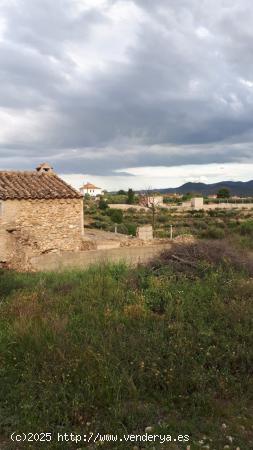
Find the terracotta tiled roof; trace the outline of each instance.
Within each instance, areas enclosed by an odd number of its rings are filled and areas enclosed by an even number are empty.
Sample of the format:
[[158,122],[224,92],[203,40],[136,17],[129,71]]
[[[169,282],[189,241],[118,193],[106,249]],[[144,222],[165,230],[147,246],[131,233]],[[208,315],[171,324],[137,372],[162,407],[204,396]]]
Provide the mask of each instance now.
[[30,172],[0,171],[0,200],[15,199],[69,199],[80,198],[83,196],[57,176],[54,172],[50,173],[46,173]]
[[82,188],[89,189],[102,189],[96,186],[91,183],[87,182],[89,183],[86,183],[86,184],[82,186]]

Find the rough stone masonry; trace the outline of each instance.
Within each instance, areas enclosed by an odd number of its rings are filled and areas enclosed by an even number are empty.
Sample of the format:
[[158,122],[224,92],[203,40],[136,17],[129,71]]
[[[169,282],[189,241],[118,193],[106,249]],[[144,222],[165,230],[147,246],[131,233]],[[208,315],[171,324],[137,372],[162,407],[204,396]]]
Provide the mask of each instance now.
[[61,250],[68,251],[79,250],[82,245],[83,223],[83,199],[81,195],[57,176],[49,165],[43,163],[33,172],[0,172],[0,265],[19,270],[29,270],[31,257]]

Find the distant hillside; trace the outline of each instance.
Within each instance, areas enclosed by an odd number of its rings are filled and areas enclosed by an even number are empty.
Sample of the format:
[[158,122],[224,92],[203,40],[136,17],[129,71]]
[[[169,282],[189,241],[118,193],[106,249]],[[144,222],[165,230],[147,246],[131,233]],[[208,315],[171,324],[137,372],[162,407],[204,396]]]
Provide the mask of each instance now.
[[226,181],[212,184],[198,183],[192,183],[188,182],[181,186],[176,188],[159,189],[159,193],[178,193],[185,194],[189,192],[200,193],[204,195],[216,194],[219,189],[224,188],[228,188],[232,195],[245,196],[253,196],[253,180],[246,182],[240,182]]

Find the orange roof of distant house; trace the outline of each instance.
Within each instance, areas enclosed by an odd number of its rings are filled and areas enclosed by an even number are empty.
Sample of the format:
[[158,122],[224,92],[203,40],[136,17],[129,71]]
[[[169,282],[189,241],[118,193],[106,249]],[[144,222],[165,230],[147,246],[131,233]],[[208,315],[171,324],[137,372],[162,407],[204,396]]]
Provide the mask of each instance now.
[[85,183],[87,184],[83,185],[83,188],[88,189],[102,189],[96,186],[91,183],[87,182],[89,183]]

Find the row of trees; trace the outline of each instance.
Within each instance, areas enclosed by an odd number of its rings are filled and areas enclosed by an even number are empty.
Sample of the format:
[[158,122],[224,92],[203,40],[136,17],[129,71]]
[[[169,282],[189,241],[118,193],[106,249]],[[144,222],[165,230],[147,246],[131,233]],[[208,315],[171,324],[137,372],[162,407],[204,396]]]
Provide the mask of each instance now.
[[135,191],[134,193],[133,189],[129,188],[127,192],[123,190],[119,190],[117,194],[119,195],[123,195],[127,196],[127,204],[134,204],[135,202]]
[[[231,194],[229,189],[224,187],[224,188],[219,189],[216,194],[218,199],[227,199],[231,197]],[[183,201],[187,201],[191,199],[192,197],[197,196],[202,196],[202,195],[198,193],[194,194],[193,192],[189,192],[185,194],[180,198],[176,199],[178,202]],[[171,199],[174,201],[175,201],[175,199]]]
[[[127,192],[123,190],[119,190],[117,194],[120,195],[126,195],[127,197],[127,203],[130,204],[134,204],[135,202],[135,195],[134,191],[130,188]],[[217,193],[217,198],[230,198],[231,194],[229,189],[225,187],[220,189],[219,189]],[[149,195],[151,195],[150,193]]]
[[[117,195],[119,195],[123,196],[123,195],[127,196],[126,203],[130,205],[135,204],[136,200],[135,194],[133,190],[131,188],[127,191],[129,192],[126,192],[122,190],[118,191]],[[105,210],[108,208],[108,204],[106,200],[102,197],[101,196],[99,203],[99,207],[101,210]],[[119,221],[118,223],[120,223]]]

